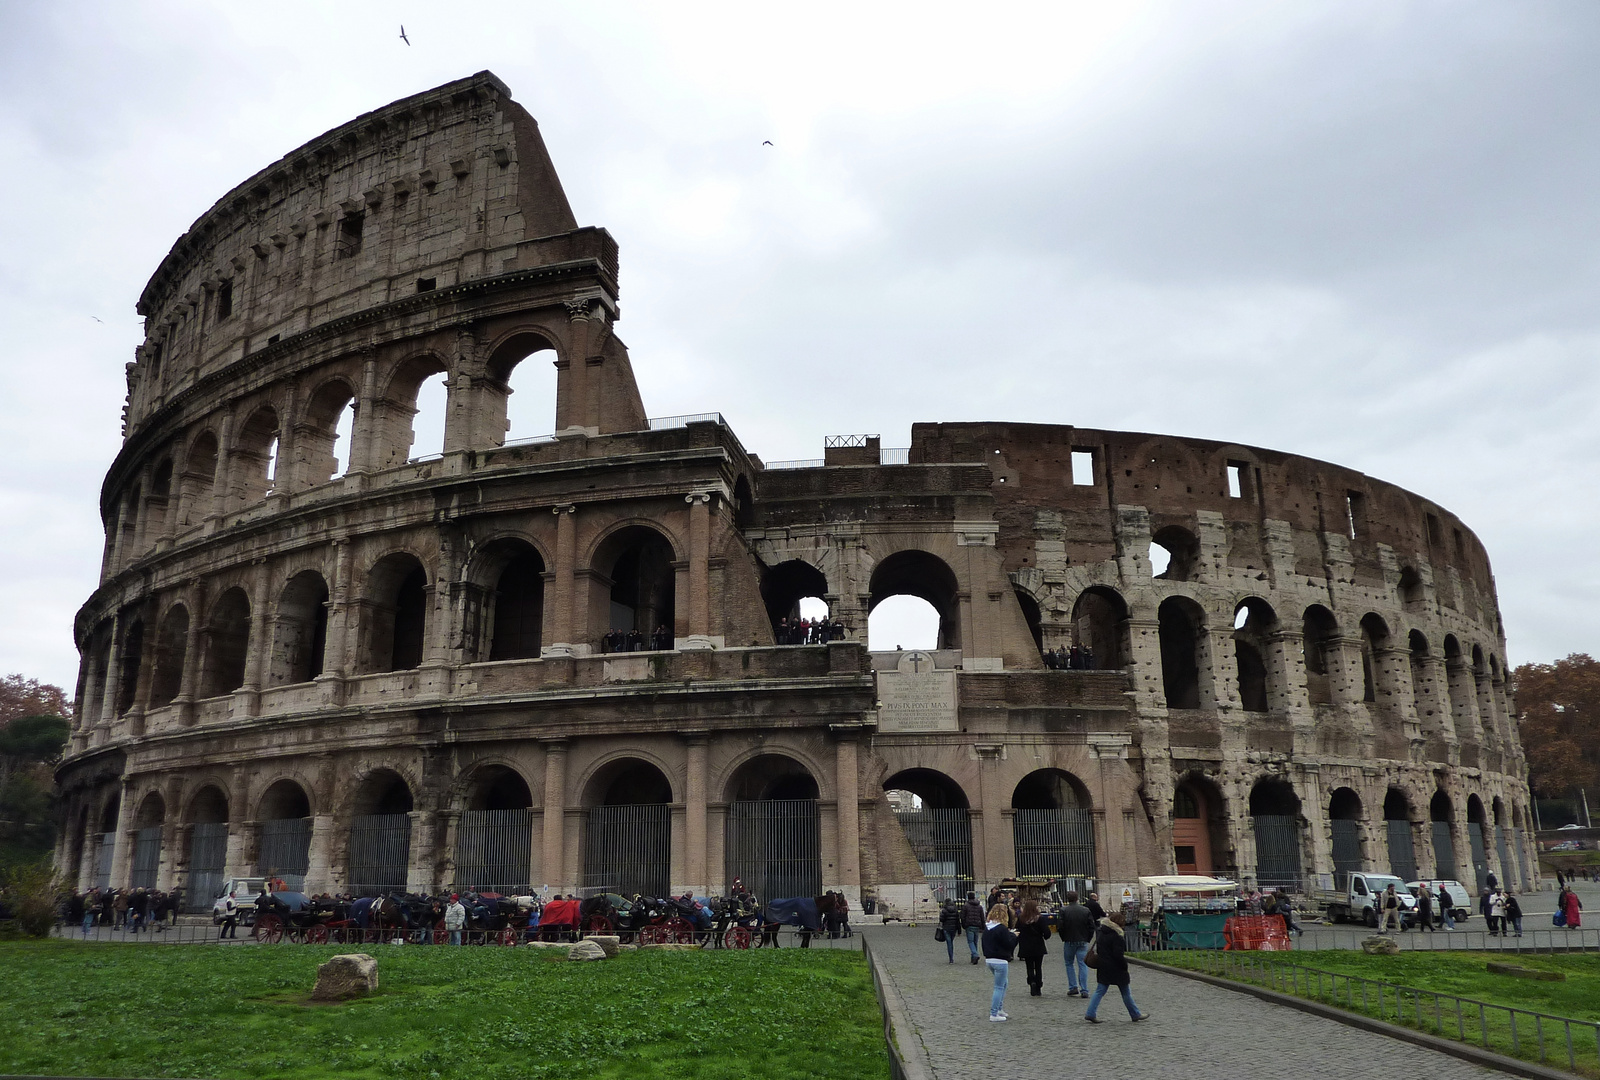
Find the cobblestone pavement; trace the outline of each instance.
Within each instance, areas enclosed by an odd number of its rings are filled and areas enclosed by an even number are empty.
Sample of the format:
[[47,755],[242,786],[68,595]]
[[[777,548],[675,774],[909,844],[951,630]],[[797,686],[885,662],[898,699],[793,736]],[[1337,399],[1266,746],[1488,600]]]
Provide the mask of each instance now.
[[1131,981],[1135,1000],[1153,1018],[1134,1026],[1114,991],[1101,1003],[1099,1027],[1084,1021],[1085,1002],[1066,997],[1066,977],[1058,949],[1045,959],[1043,997],[1030,998],[1021,961],[1012,964],[1006,1009],[1012,1020],[993,1024],[987,1018],[992,983],[985,965],[971,966],[964,942],[958,943],[956,964],[947,964],[944,946],[935,942],[931,925],[912,928],[890,926],[865,931],[882,972],[892,978],[930,1055],[938,1080],[1011,1080],[1060,1077],[1181,1076],[1186,1080],[1270,1080],[1424,1075],[1429,1080],[1484,1080],[1504,1074],[1394,1039],[1172,975],[1135,967]]

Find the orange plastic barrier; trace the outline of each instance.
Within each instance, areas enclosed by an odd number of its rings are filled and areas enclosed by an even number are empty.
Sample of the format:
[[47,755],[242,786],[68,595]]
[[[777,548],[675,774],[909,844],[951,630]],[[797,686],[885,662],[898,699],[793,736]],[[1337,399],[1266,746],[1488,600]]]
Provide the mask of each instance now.
[[1224,950],[1275,951],[1290,951],[1292,947],[1282,916],[1236,916],[1228,918],[1224,926]]

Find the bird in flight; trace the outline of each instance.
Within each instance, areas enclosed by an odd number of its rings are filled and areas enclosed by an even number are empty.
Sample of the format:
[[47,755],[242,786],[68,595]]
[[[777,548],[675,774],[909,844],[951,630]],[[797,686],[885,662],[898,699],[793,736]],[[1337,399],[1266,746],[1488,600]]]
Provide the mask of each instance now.
[[90,318],[97,322],[103,324],[103,320],[95,316],[91,315]]
[[762,144],[764,146],[773,146],[774,144],[769,140],[764,140]]
[[409,47],[411,44],[406,34],[403,24],[401,23],[399,36]]

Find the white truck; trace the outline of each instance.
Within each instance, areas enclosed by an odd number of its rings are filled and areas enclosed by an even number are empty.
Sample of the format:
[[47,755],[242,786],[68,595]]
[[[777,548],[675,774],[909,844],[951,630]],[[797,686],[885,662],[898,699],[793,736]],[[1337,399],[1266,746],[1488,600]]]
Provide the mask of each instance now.
[[252,923],[258,897],[265,889],[267,879],[263,877],[228,878],[213,903],[212,912],[214,926],[223,922],[226,900],[231,891],[234,895],[235,903],[240,925],[248,926]]
[[1401,927],[1411,927],[1416,921],[1417,901],[1402,880],[1396,875],[1364,872],[1339,872],[1334,879],[1335,888],[1331,890],[1313,890],[1313,899],[1325,908],[1328,921],[1335,923],[1357,921],[1373,928],[1378,927],[1381,914],[1382,896],[1390,885],[1394,886]]

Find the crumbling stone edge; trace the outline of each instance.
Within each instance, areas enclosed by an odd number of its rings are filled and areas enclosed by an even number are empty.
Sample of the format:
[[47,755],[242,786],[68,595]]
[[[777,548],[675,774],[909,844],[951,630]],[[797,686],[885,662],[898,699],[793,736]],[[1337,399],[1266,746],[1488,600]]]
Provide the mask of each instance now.
[[1294,1008],[1307,1013],[1440,1052],[1492,1069],[1537,1080],[1572,1080],[1577,1074],[1527,1061],[1383,1021],[1334,1006],[1249,984],[1130,956],[1128,963],[1254,996],[1261,1000]]
[[904,1001],[892,979],[879,970],[869,943],[863,937],[862,948],[872,979],[874,990],[883,1015],[884,1033],[892,1080],[934,1080],[935,1074],[926,1049],[907,1012]]

